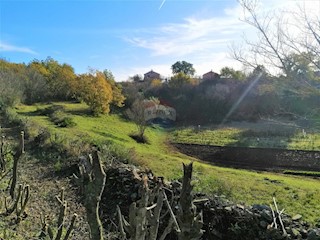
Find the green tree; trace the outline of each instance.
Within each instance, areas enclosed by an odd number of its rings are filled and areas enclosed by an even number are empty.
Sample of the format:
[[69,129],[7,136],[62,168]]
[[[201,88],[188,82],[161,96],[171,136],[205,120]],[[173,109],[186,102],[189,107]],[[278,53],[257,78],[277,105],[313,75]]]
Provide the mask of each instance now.
[[54,98],[58,100],[67,100],[72,94],[71,83],[76,77],[74,70],[71,65],[65,64],[67,63],[61,64],[57,62],[57,61],[52,58],[48,57],[46,60],[41,62],[42,65],[46,68],[47,72],[47,81],[53,97]]
[[173,74],[184,73],[186,75],[193,76],[195,72],[195,69],[193,68],[193,64],[189,63],[185,61],[178,61],[171,66],[172,72]]
[[296,54],[297,53],[293,53],[289,55],[288,55],[284,62],[286,66],[288,73],[288,75],[292,78],[314,79],[314,72],[312,68],[311,69],[312,60],[312,56],[306,56],[311,54],[306,53]]
[[0,59],[0,108],[11,107],[18,103],[22,100],[23,94],[23,82],[25,78],[25,66],[22,64],[18,64],[10,63],[4,60]]
[[37,60],[33,60],[29,65],[30,66],[45,78],[47,86],[46,95],[50,100],[67,100],[71,98],[74,94],[74,88],[77,86],[74,86],[75,82],[76,74],[75,76],[74,70],[71,66],[65,63],[61,64],[49,56],[46,60],[41,61]]
[[232,69],[234,68],[227,67],[223,67],[220,71],[220,76],[226,78],[233,78],[237,80],[241,80],[241,81],[245,79],[246,77],[245,73],[242,73],[244,72],[237,70]]
[[24,98],[25,103],[30,104],[37,102],[40,102],[45,101],[51,99],[51,94],[47,83],[46,76],[47,72],[45,68],[41,65],[40,64],[32,63],[27,66],[26,71],[26,78],[24,82]]
[[139,82],[143,81],[143,77],[141,75],[137,74],[136,74],[128,79],[132,80],[134,82]]

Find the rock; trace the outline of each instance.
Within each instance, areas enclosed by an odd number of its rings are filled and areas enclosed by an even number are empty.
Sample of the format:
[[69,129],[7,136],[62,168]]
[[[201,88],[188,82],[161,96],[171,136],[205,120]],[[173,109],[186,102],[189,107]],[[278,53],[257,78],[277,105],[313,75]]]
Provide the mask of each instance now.
[[261,228],[266,229],[268,225],[268,223],[264,221],[260,221],[259,225],[260,223],[260,227],[263,227]]
[[224,208],[226,211],[230,211],[231,213],[232,209],[231,207],[226,207]]
[[298,232],[300,231],[295,228],[292,228],[291,231],[294,237],[296,237],[301,236],[300,232]]
[[306,239],[308,235],[308,231],[306,229],[302,229],[301,228],[300,233],[303,239]]
[[313,229],[308,232],[308,236],[307,240],[320,240],[320,229]]
[[252,208],[257,210],[260,211],[266,210],[269,211],[271,210],[269,206],[257,204],[254,204],[252,207]]
[[302,215],[298,214],[292,217],[293,222],[294,221],[297,221],[301,219],[302,217]]
[[265,210],[264,209],[261,213],[261,217],[268,222],[271,222],[273,219],[270,212]]
[[244,210],[246,208],[242,205],[238,204],[236,206],[241,209]]
[[136,201],[138,196],[138,194],[136,193],[132,193],[131,196],[132,201]]

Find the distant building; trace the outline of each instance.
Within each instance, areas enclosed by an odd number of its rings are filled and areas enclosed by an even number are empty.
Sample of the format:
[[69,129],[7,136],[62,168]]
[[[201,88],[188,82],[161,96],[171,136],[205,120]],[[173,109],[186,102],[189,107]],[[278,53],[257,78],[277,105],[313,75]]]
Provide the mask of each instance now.
[[202,79],[203,81],[212,80],[218,79],[220,76],[219,74],[214,72],[211,70],[210,72],[203,74]]
[[152,70],[144,74],[144,81],[150,81],[154,79],[160,79],[160,74]]

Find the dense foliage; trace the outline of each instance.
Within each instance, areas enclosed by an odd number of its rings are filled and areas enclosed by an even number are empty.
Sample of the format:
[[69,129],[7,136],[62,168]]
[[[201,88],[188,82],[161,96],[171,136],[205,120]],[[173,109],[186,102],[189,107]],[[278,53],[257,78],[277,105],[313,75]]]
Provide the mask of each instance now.
[[[167,81],[154,83],[153,81],[149,82],[128,82],[123,85],[124,92],[128,100],[127,105],[130,106],[136,97],[142,94],[146,98],[154,96],[159,99],[161,103],[175,108],[177,112],[177,120],[181,123],[203,124],[214,123],[219,123],[230,120],[245,120],[254,121],[262,118],[277,117],[288,117],[291,119],[306,119],[315,117],[319,114],[318,105],[320,97],[316,78],[311,78],[309,83],[310,91],[301,91],[300,86],[294,86],[295,81],[291,81],[286,77],[281,76],[276,77],[268,74],[264,66],[260,65],[251,72],[244,72],[227,67],[221,70],[221,76],[206,80],[195,78],[187,75],[182,72],[177,73]],[[294,64],[299,64],[298,59]]]
[[34,60],[28,64],[19,64],[11,63],[5,60],[0,60],[0,108],[13,106],[20,102],[30,104],[41,102],[72,100],[82,100],[88,104],[94,114],[107,113],[110,111],[110,104],[121,108],[125,99],[122,93],[122,89],[115,81],[111,71],[105,70],[104,72],[94,71],[84,74],[77,75],[72,67],[65,63],[61,64],[50,57],[42,61]]

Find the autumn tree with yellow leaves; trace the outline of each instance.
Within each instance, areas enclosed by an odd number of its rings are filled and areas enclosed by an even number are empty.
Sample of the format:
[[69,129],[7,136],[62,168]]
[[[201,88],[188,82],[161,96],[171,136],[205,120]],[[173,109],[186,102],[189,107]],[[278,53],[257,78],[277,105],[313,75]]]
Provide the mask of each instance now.
[[91,70],[89,73],[78,75],[77,80],[76,78],[77,86],[76,95],[89,106],[93,114],[96,115],[108,113],[110,112],[110,104],[114,104],[118,106],[122,106],[125,98],[121,93],[121,89],[116,86],[116,83],[109,80],[105,73],[98,71]]

